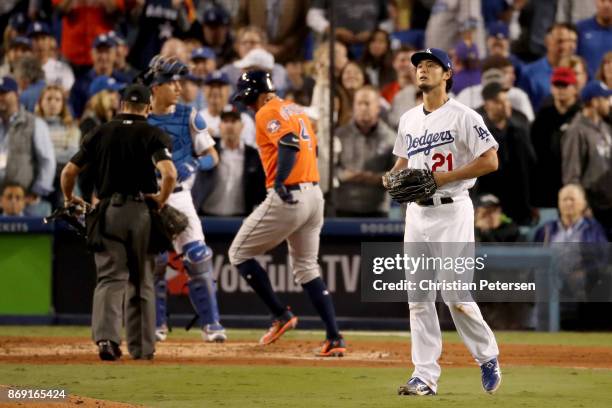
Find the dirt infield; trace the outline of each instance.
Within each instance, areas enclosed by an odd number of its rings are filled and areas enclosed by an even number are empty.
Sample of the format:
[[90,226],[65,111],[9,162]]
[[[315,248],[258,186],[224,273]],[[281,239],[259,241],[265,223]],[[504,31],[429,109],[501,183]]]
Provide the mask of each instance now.
[[[39,408],[47,407],[58,408],[68,408],[77,406],[81,408],[142,408],[142,406],[118,402],[101,400],[74,395],[69,395],[65,401],[60,401],[20,402],[0,402],[0,408],[12,408],[16,407]],[[4,392],[11,387],[8,387],[0,384],[0,392]]]
[[[360,339],[354,342],[347,338],[350,351],[342,359],[316,358],[312,352],[319,346],[317,341],[283,340],[268,346],[260,346],[255,342],[231,341],[224,344],[208,344],[195,340],[170,340],[159,344],[154,361],[133,361],[126,354],[118,364],[179,364],[254,365],[377,367],[410,367],[410,345],[408,341],[385,342]],[[98,359],[95,346],[87,338],[61,337],[48,338],[34,337],[0,337],[0,363],[37,364],[109,364]],[[536,345],[502,344],[500,359],[504,365],[588,368],[612,368],[612,347],[595,347]],[[460,367],[471,366],[475,364],[464,345],[455,343],[445,344],[440,365],[448,367]]]

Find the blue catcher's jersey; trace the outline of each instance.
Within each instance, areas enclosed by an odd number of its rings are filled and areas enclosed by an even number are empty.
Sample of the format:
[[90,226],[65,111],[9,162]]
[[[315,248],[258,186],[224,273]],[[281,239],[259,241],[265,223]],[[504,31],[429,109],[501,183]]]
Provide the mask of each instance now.
[[178,164],[190,161],[194,156],[193,142],[190,129],[190,118],[193,108],[185,105],[177,104],[173,113],[161,115],[151,114],[148,115],[148,123],[164,130],[172,138],[172,159],[175,164]]

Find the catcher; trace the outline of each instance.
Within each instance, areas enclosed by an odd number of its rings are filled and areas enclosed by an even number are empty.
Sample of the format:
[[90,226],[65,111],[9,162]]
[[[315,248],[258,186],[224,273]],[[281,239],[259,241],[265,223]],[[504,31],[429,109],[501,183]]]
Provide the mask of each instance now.
[[[96,174],[95,187],[100,201],[94,211],[88,215],[88,243],[96,242],[95,262],[97,271],[97,283],[94,294],[92,318],[92,336],[99,349],[99,357],[103,360],[117,360],[121,355],[120,347],[123,306],[125,302],[126,334],[128,351],[134,359],[152,359],[155,351],[155,294],[153,284],[154,255],[148,250],[151,232],[151,216],[146,199],[159,208],[164,207],[175,186],[176,172],[170,153],[171,142],[163,131],[147,124],[146,117],[149,107],[150,94],[147,88],[139,85],[131,85],[124,93],[121,104],[121,113],[107,123],[95,129],[84,137],[81,147],[64,168],[61,175],[61,185],[65,200],[65,207],[78,206],[87,207],[83,200],[73,194],[76,178],[86,165]],[[161,173],[161,185],[159,193],[155,170]]]
[[[186,65],[174,58],[165,58],[158,55],[151,60],[149,68],[142,76],[142,80],[152,91],[152,109],[148,117],[148,123],[162,129],[170,135],[173,147],[172,159],[177,169],[177,185],[169,199],[169,204],[186,214],[189,220],[187,228],[172,241],[175,251],[183,256],[183,262],[189,276],[188,287],[190,300],[197,314],[203,340],[210,342],[223,342],[227,338],[225,330],[220,322],[215,283],[213,275],[212,249],[206,244],[201,222],[194,207],[191,191],[198,170],[208,170],[216,166],[219,160],[214,141],[208,132],[205,120],[191,107],[177,103],[181,92],[181,78],[188,73]],[[166,319],[167,293],[165,274],[167,259],[164,254],[156,258],[156,290],[157,340],[164,341],[168,332]]]

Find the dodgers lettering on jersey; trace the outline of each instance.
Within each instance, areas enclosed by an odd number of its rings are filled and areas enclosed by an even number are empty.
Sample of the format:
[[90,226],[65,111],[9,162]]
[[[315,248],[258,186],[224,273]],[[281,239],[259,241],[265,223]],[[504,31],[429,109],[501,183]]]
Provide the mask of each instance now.
[[[404,113],[400,119],[397,137],[393,153],[397,156],[408,159],[408,168],[429,169],[435,172],[451,171],[466,165],[484,153],[491,148],[497,149],[498,144],[488,130],[481,116],[475,111],[453,99],[449,99],[443,106],[427,115],[424,113],[422,104]],[[449,197],[467,194],[467,190],[473,186],[477,179],[469,179],[447,184],[439,189],[435,195]]]

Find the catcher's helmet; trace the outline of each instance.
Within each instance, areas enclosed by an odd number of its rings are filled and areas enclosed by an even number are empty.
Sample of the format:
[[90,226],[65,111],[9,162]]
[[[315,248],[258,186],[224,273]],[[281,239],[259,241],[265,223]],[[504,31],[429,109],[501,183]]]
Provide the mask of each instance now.
[[239,101],[248,106],[254,104],[260,94],[271,92],[276,92],[269,72],[259,70],[254,70],[242,74],[237,83],[237,91],[233,98],[234,101]]
[[189,71],[186,65],[175,57],[164,57],[160,55],[156,55],[150,62],[147,70],[141,75],[141,79],[144,84],[148,86],[157,85],[183,78]]

